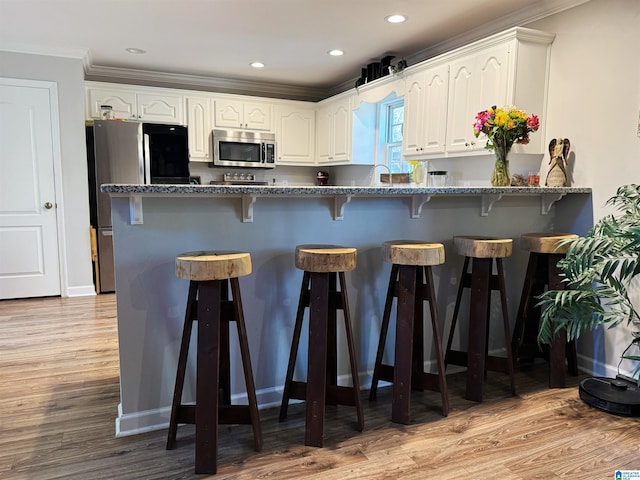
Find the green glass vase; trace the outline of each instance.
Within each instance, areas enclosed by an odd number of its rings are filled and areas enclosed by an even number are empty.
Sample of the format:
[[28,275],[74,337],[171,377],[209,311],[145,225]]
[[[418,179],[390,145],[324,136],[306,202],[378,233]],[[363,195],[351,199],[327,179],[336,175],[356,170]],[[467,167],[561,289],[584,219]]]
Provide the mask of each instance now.
[[491,186],[510,186],[510,178],[508,154],[510,150],[507,148],[494,148],[495,160],[494,168],[491,179]]

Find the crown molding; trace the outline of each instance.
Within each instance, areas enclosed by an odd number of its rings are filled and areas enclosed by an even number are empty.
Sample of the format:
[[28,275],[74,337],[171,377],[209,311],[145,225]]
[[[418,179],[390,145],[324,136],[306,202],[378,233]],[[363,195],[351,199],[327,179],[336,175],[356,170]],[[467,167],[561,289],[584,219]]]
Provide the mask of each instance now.
[[556,0],[552,2],[533,2],[527,7],[514,13],[497,18],[474,29],[469,30],[463,33],[438,44],[434,45],[415,53],[409,57],[409,66],[438,55],[455,49],[497,33],[509,28],[526,25],[536,21],[575,7],[588,2],[592,0]]
[[12,43],[3,43],[0,46],[0,51],[4,51],[14,53],[27,54],[58,57],[78,59],[82,60],[86,72],[87,66],[91,64],[91,55],[89,49],[79,48],[64,48],[44,46],[39,46],[35,47],[31,45]]
[[[536,21],[589,2],[590,0],[555,0],[551,2],[533,2],[526,8],[505,16],[500,17],[477,28],[469,30],[461,34],[407,56],[405,58],[410,66],[414,65],[439,55],[443,54],[511,28],[526,25]],[[329,97],[353,88],[359,75],[328,90],[327,97]]]
[[272,83],[258,82],[249,80],[159,72],[144,70],[96,66],[92,66],[85,69],[85,80],[111,82],[140,84],[173,88],[193,89],[223,93],[227,93],[296,100],[315,101],[325,97],[327,90],[318,88]]

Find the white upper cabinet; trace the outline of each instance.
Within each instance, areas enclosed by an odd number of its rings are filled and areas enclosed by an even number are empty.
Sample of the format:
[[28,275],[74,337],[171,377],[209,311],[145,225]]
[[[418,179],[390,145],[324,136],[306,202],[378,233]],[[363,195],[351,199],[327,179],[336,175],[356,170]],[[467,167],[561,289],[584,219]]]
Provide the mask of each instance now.
[[272,131],[272,104],[255,102],[246,102],[235,100],[221,99],[217,98],[215,101],[215,127],[220,128],[247,129],[251,130]]
[[351,145],[351,97],[342,97],[336,100],[332,100],[325,103],[318,109],[316,134],[317,154],[317,158],[318,164],[330,164],[334,165],[343,164],[348,164],[350,161]]
[[294,104],[276,104],[275,109],[276,124],[275,129],[276,137],[277,163],[281,164],[306,166],[315,164],[315,104],[306,105]]
[[114,88],[87,87],[87,119],[101,119],[101,105],[110,105],[115,119],[132,119],[136,118],[137,112],[135,91],[121,90]]
[[473,125],[476,114],[492,106],[514,105],[523,111],[540,116],[541,129],[532,135],[529,145],[514,145],[512,152],[544,154],[543,146],[549,69],[550,48],[554,35],[529,29],[517,27],[431,59],[410,69],[407,73],[405,92],[405,117],[403,141],[403,156],[410,158],[431,158],[485,154],[486,136],[474,137]]
[[185,99],[188,133],[188,141],[189,145],[190,161],[208,162],[212,161],[210,153],[211,147],[211,118],[212,98],[204,96],[188,95]]
[[486,144],[486,139],[484,135],[478,138],[474,137],[473,128],[474,119],[477,113],[494,105],[501,106],[505,105],[509,99],[509,91],[507,83],[509,78],[509,55],[513,42],[509,42],[479,53],[475,53],[450,63],[450,75],[447,123],[447,134],[446,151],[451,152],[472,151],[483,150]]
[[136,95],[138,119],[146,122],[165,123],[173,123],[182,124],[184,116],[183,113],[183,95],[162,93],[140,93]]
[[184,120],[183,109],[183,96],[163,89],[156,89],[152,87],[143,87],[121,86],[114,84],[97,84],[87,83],[87,119],[101,119],[101,105],[111,105],[114,119],[134,119],[154,123],[183,124]]
[[437,154],[445,152],[449,79],[449,66],[445,64],[429,68],[407,77],[405,91],[405,120],[403,134],[403,155],[407,157],[417,156],[425,154]]

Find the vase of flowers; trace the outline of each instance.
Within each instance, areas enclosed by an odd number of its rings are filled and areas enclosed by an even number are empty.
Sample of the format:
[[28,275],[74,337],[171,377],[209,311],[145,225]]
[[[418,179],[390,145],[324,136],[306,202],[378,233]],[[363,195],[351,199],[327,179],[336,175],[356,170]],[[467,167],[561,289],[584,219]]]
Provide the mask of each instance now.
[[539,127],[539,118],[535,115],[529,116],[523,111],[511,106],[499,108],[494,106],[477,114],[474,125],[474,134],[476,138],[482,133],[486,134],[488,138],[485,148],[494,150],[495,156],[495,165],[491,180],[492,186],[510,186],[509,164],[508,155],[514,143],[525,144],[529,142],[529,133],[537,131]]

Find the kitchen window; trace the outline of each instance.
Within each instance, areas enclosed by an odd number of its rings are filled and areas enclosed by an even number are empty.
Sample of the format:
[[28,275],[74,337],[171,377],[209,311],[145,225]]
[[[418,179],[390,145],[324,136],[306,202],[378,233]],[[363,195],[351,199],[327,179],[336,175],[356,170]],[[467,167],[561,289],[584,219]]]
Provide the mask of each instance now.
[[384,157],[384,163],[389,166],[392,173],[401,173],[410,171],[410,166],[402,159],[402,140],[404,116],[404,100],[401,98],[385,103],[381,103],[379,128],[381,149]]

